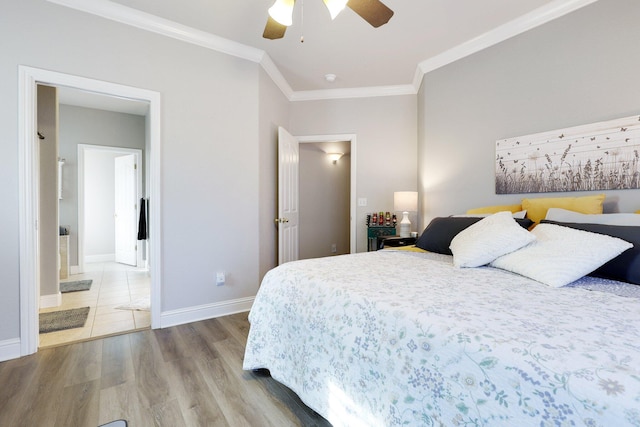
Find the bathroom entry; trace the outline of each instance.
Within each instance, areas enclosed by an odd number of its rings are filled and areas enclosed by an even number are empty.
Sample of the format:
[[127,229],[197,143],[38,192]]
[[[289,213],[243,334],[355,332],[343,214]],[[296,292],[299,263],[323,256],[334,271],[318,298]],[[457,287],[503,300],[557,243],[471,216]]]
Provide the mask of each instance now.
[[[161,130],[160,107],[160,93],[153,91],[20,65],[18,69],[19,129],[19,168],[20,244],[20,356],[36,353],[39,344],[38,325],[39,308],[46,297],[58,298],[56,288],[50,294],[44,288],[40,271],[43,248],[38,244],[41,235],[54,236],[53,241],[58,244],[58,225],[68,225],[62,217],[51,227],[47,227],[39,220],[42,212],[46,218],[59,219],[53,213],[57,204],[58,190],[54,188],[55,203],[52,209],[42,205],[40,197],[43,193],[52,194],[40,187],[41,170],[39,160],[41,141],[39,132],[50,142],[46,132],[39,131],[39,86],[44,85],[59,89],[71,89],[77,93],[84,93],[100,99],[100,106],[65,102],[60,104],[76,105],[113,111],[124,111],[121,107],[137,107],[134,113],[143,117],[144,141],[143,175],[147,184],[143,190],[145,196],[157,206],[161,206],[160,165]],[[160,327],[162,291],[161,281],[161,250],[160,227],[154,225],[162,223],[160,209],[152,209],[148,215],[148,249],[146,253],[151,301],[150,308],[151,327],[156,328]],[[61,151],[58,157],[65,158],[62,180],[67,176],[74,176],[71,160]],[[57,285],[58,263],[54,261],[53,283]],[[118,128],[106,126],[92,136],[106,134],[105,130],[111,131]],[[58,250],[54,248],[46,253],[56,261]],[[57,177],[57,158],[53,158],[55,173]],[[117,109],[105,108],[105,103]],[[96,138],[84,138],[85,143]],[[57,178],[51,178],[50,182],[56,182]],[[110,138],[112,142],[119,138]]]
[[80,269],[84,269],[84,263],[113,261],[133,266],[144,267],[142,256],[142,242],[137,241],[139,213],[142,183],[142,173],[141,166],[142,150],[79,144],[78,149],[78,263]]

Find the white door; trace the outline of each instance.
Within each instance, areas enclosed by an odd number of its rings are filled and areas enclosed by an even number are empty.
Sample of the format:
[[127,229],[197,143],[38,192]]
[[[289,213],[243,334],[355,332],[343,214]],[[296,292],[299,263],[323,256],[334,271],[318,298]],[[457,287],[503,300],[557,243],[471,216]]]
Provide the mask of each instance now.
[[299,146],[299,141],[283,128],[279,126],[278,133],[278,217],[275,221],[278,225],[278,263],[281,264],[298,259],[299,249]]
[[137,187],[135,154],[115,157],[115,262],[136,266],[137,264],[137,253],[136,249],[137,241],[137,223],[136,219],[138,199],[137,198]]

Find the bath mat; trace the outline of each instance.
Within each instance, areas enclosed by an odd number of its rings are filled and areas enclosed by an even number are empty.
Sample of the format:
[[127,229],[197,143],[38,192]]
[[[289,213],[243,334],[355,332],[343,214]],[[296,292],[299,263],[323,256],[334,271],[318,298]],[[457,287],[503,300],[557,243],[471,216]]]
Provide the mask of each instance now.
[[99,427],[127,427],[127,421],[125,420],[115,420],[117,421],[108,422],[110,423],[100,425]]
[[84,307],[80,308],[43,313],[39,314],[39,333],[47,333],[62,330],[83,327],[87,319],[90,308],[88,307]]
[[75,281],[65,282],[60,282],[60,293],[64,293],[89,290],[92,284],[92,279]]
[[127,304],[115,307],[116,309],[127,310],[146,311],[150,311],[150,297],[144,297],[135,300]]

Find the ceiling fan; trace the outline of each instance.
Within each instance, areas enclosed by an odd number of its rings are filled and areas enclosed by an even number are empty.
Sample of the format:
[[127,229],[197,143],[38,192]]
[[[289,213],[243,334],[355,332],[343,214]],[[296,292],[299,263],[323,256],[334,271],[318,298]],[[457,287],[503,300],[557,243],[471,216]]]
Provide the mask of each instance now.
[[[323,0],[329,11],[332,19],[333,19],[347,6],[375,28],[379,27],[387,23],[394,13],[391,9],[378,0]],[[269,10],[269,16],[263,33],[263,37],[269,39],[278,39],[283,37],[288,26],[292,25],[292,17],[295,0],[277,0]]]

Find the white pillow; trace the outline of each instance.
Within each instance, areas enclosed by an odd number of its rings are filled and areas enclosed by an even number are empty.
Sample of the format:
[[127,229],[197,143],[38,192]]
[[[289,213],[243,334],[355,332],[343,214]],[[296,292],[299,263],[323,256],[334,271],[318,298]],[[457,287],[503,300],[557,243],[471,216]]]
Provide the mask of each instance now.
[[[488,213],[484,214],[463,214],[451,215],[454,217],[487,217],[493,215],[495,215],[491,213]],[[524,219],[526,216],[527,211],[525,210],[524,210],[516,212],[510,213],[514,219]]]
[[487,264],[496,258],[516,250],[530,243],[535,240],[535,236],[517,223],[512,217],[511,212],[503,211],[486,217],[463,230],[452,239],[450,246],[453,256],[453,264],[457,267],[476,267]]
[[574,229],[553,224],[542,223],[536,226],[532,232],[537,238],[535,242],[519,250],[495,259],[490,265],[494,267],[510,271],[525,276],[553,287],[562,287],[588,274],[626,250],[634,246],[630,243],[615,237]]
[[546,215],[545,219],[558,222],[581,223],[603,224],[607,225],[630,226],[640,226],[640,215],[632,213],[589,214],[585,214],[569,210],[558,208],[549,208]]

